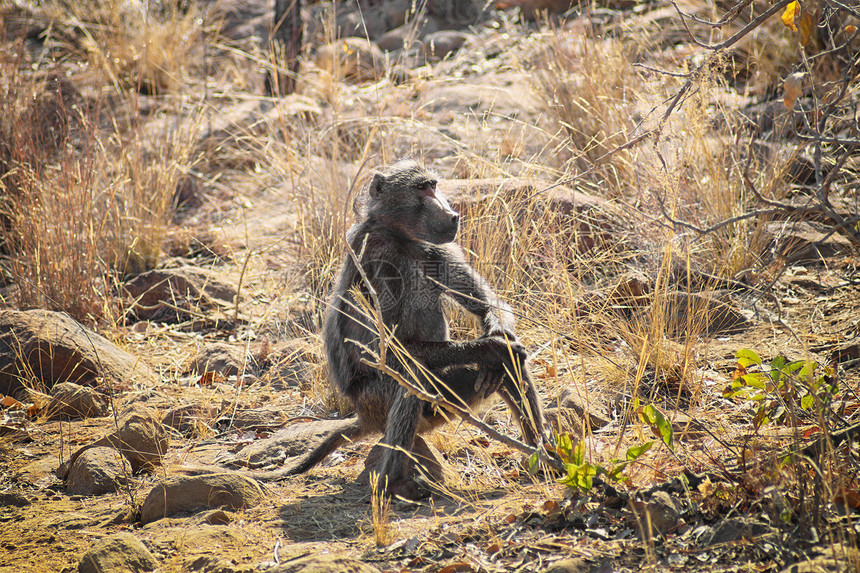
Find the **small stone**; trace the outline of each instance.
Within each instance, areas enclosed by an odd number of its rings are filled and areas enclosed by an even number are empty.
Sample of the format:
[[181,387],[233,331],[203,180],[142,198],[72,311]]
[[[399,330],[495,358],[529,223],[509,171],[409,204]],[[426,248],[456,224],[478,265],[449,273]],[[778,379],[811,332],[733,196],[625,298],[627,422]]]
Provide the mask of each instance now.
[[422,46],[422,51],[427,58],[436,59],[442,59],[455,52],[470,38],[468,34],[455,30],[444,30],[433,33],[425,37]]
[[255,506],[262,502],[265,497],[265,493],[260,485],[254,480],[236,473],[224,473],[195,476],[180,476],[166,479],[151,490],[144,501],[141,511],[141,523],[148,523],[179,513],[187,513],[206,508],[215,508],[223,506],[236,510]]
[[167,450],[169,442],[165,429],[153,416],[151,411],[139,405],[134,406],[120,414],[119,427],[116,431],[100,439],[77,450],[68,460],[56,470],[56,475],[61,479],[66,479],[70,468],[81,454],[88,449],[102,446],[116,448],[128,459],[134,472],[149,469],[156,465],[160,465],[163,455]]
[[629,506],[634,515],[634,525],[643,539],[650,539],[656,536],[663,537],[677,528],[680,515],[683,505],[680,499],[666,492],[657,491],[652,494],[650,502],[630,501]]
[[216,409],[212,407],[195,404],[188,404],[190,405],[179,406],[172,409],[167,412],[162,419],[162,424],[178,431],[183,434],[190,435],[197,435],[202,427],[211,423],[213,418],[216,413]]
[[319,47],[315,57],[315,62],[318,67],[337,77],[342,77],[355,82],[376,81],[384,75],[386,69],[385,56],[376,44],[364,38],[354,37],[347,37]]
[[235,376],[246,373],[252,373],[256,370],[254,363],[245,353],[244,346],[240,347],[224,343],[215,343],[200,347],[190,369],[199,374],[209,372],[217,372],[226,377]]
[[312,555],[287,562],[272,569],[268,569],[266,573],[379,573],[379,570],[360,561],[341,556],[325,555]]
[[99,495],[116,491],[125,483],[132,472],[131,466],[123,455],[115,449],[106,447],[89,448],[79,455],[70,469],[66,481],[66,491],[71,494],[86,495]]
[[103,417],[108,415],[109,411],[107,398],[93,389],[70,382],[62,382],[54,386],[51,391],[51,398],[46,407],[47,419],[52,419]]
[[100,541],[81,558],[78,569],[78,573],[101,573],[118,571],[134,573],[152,571],[159,565],[154,557],[139,539],[128,533],[119,533]]

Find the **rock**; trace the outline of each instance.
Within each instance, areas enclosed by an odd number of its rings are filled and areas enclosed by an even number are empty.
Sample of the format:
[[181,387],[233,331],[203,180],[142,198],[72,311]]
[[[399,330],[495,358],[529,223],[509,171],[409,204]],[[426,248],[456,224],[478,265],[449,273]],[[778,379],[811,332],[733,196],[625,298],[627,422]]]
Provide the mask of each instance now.
[[231,376],[237,376],[241,374],[252,374],[255,370],[254,360],[246,354],[243,346],[239,346],[218,342],[205,345],[198,349],[197,354],[190,368],[200,374],[207,372],[217,372],[226,377]]
[[242,409],[237,411],[233,414],[220,417],[215,423],[215,427],[220,431],[225,431],[231,428],[246,430],[252,429],[259,430],[273,430],[282,427],[286,422],[288,417],[282,409],[277,407],[268,407],[266,408]]
[[319,554],[296,559],[270,569],[266,569],[267,573],[379,573],[378,569],[360,561],[341,556],[325,555]]
[[751,540],[755,537],[762,535],[768,532],[770,528],[766,525],[743,517],[735,517],[720,521],[699,536],[698,541],[699,545],[703,547],[719,544],[723,544],[737,541],[743,538]]
[[588,562],[581,558],[567,558],[556,562],[544,569],[542,573],[590,573],[592,569]]
[[25,507],[31,504],[31,502],[23,493],[12,491],[5,492],[0,492],[0,507]]
[[290,343],[276,349],[264,357],[260,357],[262,376],[270,382],[275,390],[282,390],[292,387],[309,387],[314,378],[314,365],[322,361],[321,357],[305,345],[298,343]]
[[186,266],[181,268],[152,270],[138,275],[123,285],[126,293],[132,300],[131,309],[138,319],[165,322],[178,322],[201,313],[216,311],[232,312],[237,291],[236,287],[223,281],[217,273],[198,267]]
[[219,33],[224,36],[233,40],[245,40],[249,38],[255,39],[262,45],[268,41],[273,17],[273,3],[265,0],[220,0],[208,4],[207,21],[219,23]]
[[193,522],[212,525],[225,525],[232,522],[234,519],[234,513],[218,509],[217,510],[205,511],[196,515]]
[[126,458],[113,448],[103,447],[97,447],[88,449],[80,454],[71,466],[66,481],[66,492],[73,495],[99,495],[116,491],[124,484],[133,471]]
[[634,526],[642,539],[651,539],[655,537],[664,537],[668,534],[673,532],[677,527],[683,505],[680,499],[666,492],[657,490],[653,493],[650,501],[646,502],[630,500],[629,507],[634,515]]
[[51,391],[51,398],[45,408],[47,419],[84,418],[108,416],[109,411],[107,398],[93,389],[69,382],[63,382],[55,385]]
[[444,30],[427,35],[424,39],[422,46],[422,52],[428,59],[443,59],[447,56],[457,51],[467,40],[470,36],[469,34],[455,30]]
[[304,95],[294,93],[284,96],[280,96],[272,109],[265,113],[266,122],[272,127],[269,132],[277,130],[286,120],[288,122],[298,120],[308,123],[314,123],[322,117],[323,111],[318,102],[314,99]]
[[377,81],[386,73],[386,60],[384,55],[377,45],[367,39],[356,37],[347,37],[322,46],[317,51],[315,58],[316,65],[336,78],[343,78],[354,82]]
[[180,476],[166,479],[150,491],[143,503],[141,511],[141,523],[149,523],[177,513],[192,512],[202,509],[225,506],[231,509],[237,510],[256,506],[264,500],[265,494],[260,485],[254,480],[237,473],[224,473],[195,476]]
[[192,558],[187,560],[183,567],[182,571],[190,573],[198,572],[205,573],[235,573],[236,569],[232,562],[228,560],[219,558],[213,555],[204,555]]
[[348,426],[355,422],[356,418],[348,418],[340,420],[324,420],[292,424],[274,434],[269,438],[251,443],[236,454],[235,458],[231,461],[225,462],[229,465],[239,465],[254,468],[273,466],[281,467],[287,459],[305,454],[316,447],[334,431],[344,430]]
[[377,44],[380,49],[387,51],[392,51],[407,48],[412,44],[425,38],[427,34],[431,34],[437,32],[440,28],[440,24],[437,18],[431,17],[424,17],[420,23],[412,22],[403,25],[388,31],[377,39]]
[[860,551],[855,547],[838,543],[820,548],[823,554],[791,565],[782,570],[781,573],[838,573],[855,570],[860,560]]
[[[441,180],[439,186],[451,204],[466,220],[483,221],[492,226],[492,232],[499,232],[499,221],[511,220],[516,228],[509,229],[510,233],[527,229],[538,229],[545,235],[561,234],[571,250],[581,253],[610,242],[612,238],[615,226],[610,217],[613,211],[610,203],[603,199],[562,186],[553,187],[548,182],[514,179],[475,179],[471,180]],[[472,223],[470,228],[477,233],[490,231]],[[506,260],[507,253],[497,253],[496,260]]]
[[183,572],[192,573],[198,572],[205,573],[234,573],[235,570],[233,564],[228,560],[219,558],[213,555],[203,555],[201,556],[187,559],[182,569]]
[[213,407],[196,404],[188,404],[190,405],[179,406],[172,409],[167,412],[162,419],[161,423],[178,431],[183,434],[190,435],[197,435],[202,426],[209,425],[218,411]]
[[501,0],[496,4],[498,8],[505,9],[519,7],[522,17],[528,21],[535,21],[547,14],[561,14],[569,10],[573,7],[579,5],[579,0]]
[[22,380],[29,380],[34,374],[38,382],[49,388],[59,382],[72,381],[81,385],[92,385],[98,377],[109,378],[127,383],[151,384],[157,378],[154,372],[136,357],[119,348],[102,336],[83,326],[64,313],[41,310],[18,311],[14,310],[0,310],[0,394],[13,395],[23,389]]
[[143,543],[129,533],[120,533],[101,540],[89,551],[84,555],[79,563],[78,573],[93,573],[124,572],[135,573],[155,570],[159,564]]
[[[737,333],[747,329],[751,326],[751,322],[728,302],[719,298],[719,293],[694,293],[676,292],[666,294],[662,311],[665,318],[666,332],[671,335],[686,336],[693,334],[705,334],[709,336]],[[692,328],[692,332],[688,332],[688,325]]]
[[69,460],[57,469],[56,474],[61,479],[66,479],[70,467],[83,452],[91,448],[102,447],[111,447],[120,451],[130,463],[134,472],[138,472],[160,464],[163,455],[167,450],[169,441],[165,430],[149,411],[142,406],[136,405],[120,414],[118,427],[116,431],[76,451]]
[[856,252],[856,248],[849,239],[838,233],[829,234],[820,231],[810,222],[785,221],[769,223],[766,228],[768,233],[771,237],[771,249],[788,263],[812,263],[821,262],[829,258],[846,256]]
[[587,423],[592,430],[596,430],[611,423],[610,415],[596,402],[597,396],[588,396],[584,390],[574,385],[570,385],[563,388],[556,399],[549,403],[545,411],[545,416],[547,420],[553,427],[575,432],[579,435],[583,428],[583,420]]

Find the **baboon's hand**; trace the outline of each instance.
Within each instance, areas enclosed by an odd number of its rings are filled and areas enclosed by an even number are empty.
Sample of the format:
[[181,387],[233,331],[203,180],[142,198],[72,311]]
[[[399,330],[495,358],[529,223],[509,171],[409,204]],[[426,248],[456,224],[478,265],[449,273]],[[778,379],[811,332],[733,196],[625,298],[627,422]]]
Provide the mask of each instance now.
[[487,340],[492,340],[494,343],[491,347],[496,359],[501,362],[513,371],[522,368],[528,356],[525,346],[516,339],[497,337],[491,337]]

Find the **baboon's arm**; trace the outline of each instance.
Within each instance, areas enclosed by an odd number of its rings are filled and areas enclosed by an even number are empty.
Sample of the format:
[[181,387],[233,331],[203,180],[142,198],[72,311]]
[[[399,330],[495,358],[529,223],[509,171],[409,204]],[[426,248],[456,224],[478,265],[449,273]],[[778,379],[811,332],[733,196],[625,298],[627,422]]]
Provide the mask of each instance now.
[[489,335],[497,335],[507,334],[509,338],[514,339],[515,319],[510,307],[498,297],[484,278],[465,261],[458,247],[451,245],[432,245],[427,252],[429,261],[424,270],[425,276],[445,294],[451,297],[465,309],[481,319],[484,332]]
[[[520,344],[514,341],[507,342],[499,337],[490,337],[461,342],[453,341],[403,341],[412,356],[426,368],[432,371],[450,367],[474,365],[480,368],[499,368],[502,363],[512,372],[522,369],[527,356],[524,347]],[[519,363],[513,365],[513,359]]]

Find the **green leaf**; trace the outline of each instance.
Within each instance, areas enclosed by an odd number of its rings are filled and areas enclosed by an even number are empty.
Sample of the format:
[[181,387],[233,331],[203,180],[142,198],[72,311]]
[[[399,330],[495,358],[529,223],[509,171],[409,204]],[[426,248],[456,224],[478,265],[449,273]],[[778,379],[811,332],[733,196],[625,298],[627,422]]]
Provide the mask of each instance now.
[[783,367],[783,371],[789,374],[793,374],[798,370],[804,367],[808,362],[804,360],[800,360],[798,361],[794,361],[787,364]]
[[673,449],[673,430],[670,423],[657,408],[650,404],[643,407],[643,414],[647,422],[655,433],[660,436],[669,449]]
[[767,379],[766,381],[767,375],[759,372],[756,372],[744,375],[741,378],[748,386],[764,390],[766,389]]
[[634,446],[627,449],[626,454],[626,458],[629,462],[635,460],[649,450],[652,446],[654,442],[652,441],[648,441],[638,446]]
[[585,456],[585,445],[583,441],[579,441],[573,449],[571,460],[573,464],[580,465],[584,464]]
[[814,397],[810,392],[801,398],[800,402],[801,408],[808,411],[812,409],[815,403]]
[[565,433],[558,436],[557,443],[557,450],[561,457],[564,462],[570,460],[572,454],[573,446],[572,440],[569,434]]
[[741,366],[745,368],[754,364],[759,365],[763,364],[761,359],[756,352],[750,349],[740,349],[736,354],[737,361]]
[[530,475],[536,475],[538,468],[538,463],[539,459],[538,452],[534,452],[528,459],[528,467]]
[[771,369],[776,370],[782,370],[782,369],[786,362],[786,358],[780,355],[772,360],[770,365]]
[[803,382],[810,383],[813,379],[814,371],[817,366],[817,363],[810,361],[804,361],[804,365],[800,370],[798,374],[798,379]]

